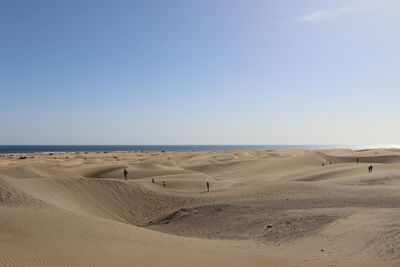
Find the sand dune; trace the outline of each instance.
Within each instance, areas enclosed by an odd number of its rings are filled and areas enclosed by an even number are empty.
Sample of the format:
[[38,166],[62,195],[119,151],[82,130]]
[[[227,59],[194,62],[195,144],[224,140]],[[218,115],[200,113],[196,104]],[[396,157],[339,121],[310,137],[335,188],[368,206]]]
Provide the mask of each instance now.
[[[177,152],[153,153],[107,153],[36,155],[28,155],[26,159],[20,159],[20,155],[0,156],[0,266],[361,266],[400,266],[400,150],[389,149],[354,151],[340,150],[310,151],[294,150],[288,151]],[[128,180],[123,180],[122,169],[128,169]],[[367,168],[371,163],[374,167],[373,173],[368,173]],[[207,193],[206,182],[210,183],[211,191]]]

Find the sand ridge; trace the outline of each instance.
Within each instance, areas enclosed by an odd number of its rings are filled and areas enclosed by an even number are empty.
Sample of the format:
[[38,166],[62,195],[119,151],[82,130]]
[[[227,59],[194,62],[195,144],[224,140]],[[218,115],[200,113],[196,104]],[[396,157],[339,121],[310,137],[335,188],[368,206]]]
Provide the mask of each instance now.
[[[354,151],[343,149],[318,151],[297,150],[279,151],[186,152],[72,153],[26,155],[27,159],[20,159],[21,155],[0,155],[0,266],[356,266],[398,266],[400,262],[400,235],[398,220],[400,216],[400,149],[386,149]],[[123,168],[128,169],[128,180],[123,179]],[[374,167],[373,173],[368,173],[367,168],[371,163]],[[206,182],[210,183],[211,191],[207,193]]]

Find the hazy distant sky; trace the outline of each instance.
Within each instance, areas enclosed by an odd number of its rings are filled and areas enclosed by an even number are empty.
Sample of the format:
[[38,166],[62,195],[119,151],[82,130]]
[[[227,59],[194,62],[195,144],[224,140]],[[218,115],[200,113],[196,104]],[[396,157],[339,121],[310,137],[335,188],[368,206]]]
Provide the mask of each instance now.
[[72,0],[64,1],[46,0],[0,0],[0,144],[392,144],[400,142],[400,0],[325,0],[182,0],[136,1]]

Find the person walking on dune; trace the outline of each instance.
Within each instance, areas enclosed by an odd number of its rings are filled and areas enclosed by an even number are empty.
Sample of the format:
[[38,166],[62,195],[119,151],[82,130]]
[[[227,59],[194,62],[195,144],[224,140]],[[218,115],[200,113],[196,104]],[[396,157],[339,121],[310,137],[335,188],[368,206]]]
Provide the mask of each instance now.
[[209,188],[210,186],[208,181],[206,182],[207,192],[209,192]]
[[373,165],[371,165],[368,167],[368,171],[371,173],[373,170]]
[[125,180],[127,180],[127,177],[128,173],[126,169],[127,168],[124,168],[124,172],[123,170]]

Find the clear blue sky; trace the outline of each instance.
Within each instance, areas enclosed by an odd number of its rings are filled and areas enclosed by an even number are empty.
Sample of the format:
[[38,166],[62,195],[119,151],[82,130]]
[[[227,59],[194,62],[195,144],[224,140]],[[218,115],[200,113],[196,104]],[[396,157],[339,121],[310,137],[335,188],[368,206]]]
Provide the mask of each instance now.
[[62,1],[48,0],[1,0],[0,8],[0,144],[393,144],[400,143],[400,2],[396,0],[289,0],[158,0],[135,1],[75,0]]

